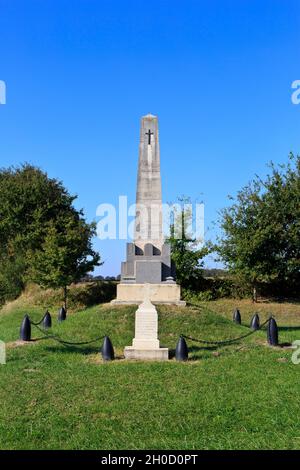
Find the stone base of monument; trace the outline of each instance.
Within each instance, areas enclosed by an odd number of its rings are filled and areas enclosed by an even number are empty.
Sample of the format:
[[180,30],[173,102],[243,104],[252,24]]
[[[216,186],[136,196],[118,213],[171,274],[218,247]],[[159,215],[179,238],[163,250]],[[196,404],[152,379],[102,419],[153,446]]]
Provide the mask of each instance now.
[[126,359],[145,360],[168,360],[168,348],[160,348],[160,344],[158,338],[158,316],[156,308],[147,297],[141,304],[135,314],[135,336],[133,340],[132,346],[125,347],[124,354]]
[[129,346],[124,349],[124,353],[125,359],[132,360],[145,360],[160,361],[164,361],[169,359],[169,352],[168,348],[148,349],[139,349],[133,347],[133,346]]
[[167,304],[172,305],[185,306],[186,302],[180,300],[181,291],[180,286],[175,283],[167,283],[154,284],[133,284],[121,283],[117,285],[117,298],[110,303],[123,305],[138,304],[142,303],[145,297],[146,290],[150,290],[149,296],[151,301],[155,304]]

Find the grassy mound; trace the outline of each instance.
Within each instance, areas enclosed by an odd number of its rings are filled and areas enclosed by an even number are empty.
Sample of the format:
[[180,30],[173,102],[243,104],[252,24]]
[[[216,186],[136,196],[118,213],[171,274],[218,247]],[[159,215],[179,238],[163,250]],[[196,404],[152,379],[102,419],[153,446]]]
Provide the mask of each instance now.
[[[106,333],[111,337],[116,353],[116,361],[103,364],[99,352],[101,341],[87,347],[64,347],[53,340],[43,339],[40,331],[33,327],[33,341],[25,346],[16,343],[23,314],[28,311],[35,322],[41,318],[44,309],[37,306],[23,305],[20,301],[7,306],[0,313],[0,338],[7,343],[7,365],[0,365],[0,401],[0,449],[229,449],[300,448],[297,415],[299,411],[298,388],[298,369],[290,360],[292,350],[267,347],[265,331],[260,331],[236,344],[224,347],[203,347],[199,344],[189,342],[190,358],[189,363],[179,363],[172,359],[165,363],[128,362],[122,359],[124,346],[131,344],[134,331],[134,307],[97,306],[69,314],[65,322],[59,325],[53,317],[53,332],[69,341],[85,341]],[[245,326],[234,325],[231,320],[232,305],[219,301],[215,303],[202,304],[200,309],[168,307],[159,307],[159,334],[162,345],[174,349],[180,333],[210,340],[227,339],[247,333],[249,319],[257,308],[247,303],[239,302]],[[277,318],[280,328],[280,342],[290,342],[299,338],[300,329],[297,325],[298,305],[287,305],[284,316]],[[262,321],[278,305],[269,305],[260,309]]]
[[[101,303],[109,302],[116,297],[116,282],[112,281],[94,281],[74,284],[68,287],[68,309],[72,311],[78,310]],[[2,313],[13,311],[17,308],[27,307],[31,308],[32,306],[39,307],[44,310],[49,309],[57,310],[63,303],[63,293],[62,289],[43,289],[35,284],[28,284],[20,297],[13,301],[6,304],[2,309]]]

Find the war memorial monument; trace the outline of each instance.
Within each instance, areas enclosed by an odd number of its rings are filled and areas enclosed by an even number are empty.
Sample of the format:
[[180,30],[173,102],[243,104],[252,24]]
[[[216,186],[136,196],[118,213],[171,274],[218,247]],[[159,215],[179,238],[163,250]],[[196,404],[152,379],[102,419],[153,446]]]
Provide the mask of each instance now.
[[144,300],[146,287],[150,294],[150,300],[156,304],[167,304],[186,305],[180,298],[180,286],[175,283],[175,269],[171,261],[170,244],[165,241],[163,234],[162,193],[161,184],[159,138],[158,129],[158,120],[156,116],[149,114],[141,118],[140,140],[136,200],[136,211],[134,237],[134,241],[127,244],[127,260],[121,264],[121,281],[117,287],[117,298],[113,303],[126,304],[138,304]]
[[157,311],[153,304],[162,304],[185,305],[185,302],[180,300],[180,287],[175,281],[175,269],[171,260],[170,244],[166,242],[163,233],[162,192],[161,183],[158,120],[156,116],[149,114],[141,118],[138,172],[137,183],[135,225],[134,232],[134,241],[127,244],[127,260],[121,264],[121,280],[117,287],[117,298],[113,300],[113,304],[140,304],[136,312],[135,325],[135,335],[132,346],[126,347],[124,353],[127,359],[157,359],[164,360],[168,359],[168,349],[159,347]]

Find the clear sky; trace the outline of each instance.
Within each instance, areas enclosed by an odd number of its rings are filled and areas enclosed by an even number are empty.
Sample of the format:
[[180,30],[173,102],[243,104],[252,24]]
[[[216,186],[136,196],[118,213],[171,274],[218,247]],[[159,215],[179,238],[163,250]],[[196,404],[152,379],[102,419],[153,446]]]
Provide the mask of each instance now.
[[[218,229],[213,226],[219,210],[227,204],[227,194],[234,194],[256,174],[263,176],[267,172],[266,163],[271,160],[278,163],[286,161],[289,152],[300,153],[300,107],[291,103],[291,83],[300,78],[300,0],[8,0],[0,0],[0,79],[7,83],[7,104],[0,106],[0,166],[10,166],[26,161],[39,166],[51,176],[61,179],[70,191],[78,195],[77,206],[83,208],[88,220],[96,220],[96,208],[101,202],[117,203],[119,195],[127,194],[130,202],[134,202],[137,166],[140,116],[150,112],[159,116],[163,193],[164,201],[172,201],[182,194],[205,201],[207,238],[214,237]],[[100,251],[105,264],[97,272],[104,275],[114,275],[120,273],[120,261],[125,258],[125,241],[95,241],[95,247]]]

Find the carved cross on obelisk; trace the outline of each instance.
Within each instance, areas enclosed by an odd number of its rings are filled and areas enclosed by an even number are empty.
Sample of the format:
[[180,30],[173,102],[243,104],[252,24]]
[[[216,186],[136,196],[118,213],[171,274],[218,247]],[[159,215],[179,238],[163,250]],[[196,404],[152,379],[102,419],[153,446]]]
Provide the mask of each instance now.
[[151,135],[153,135],[153,131],[152,133],[149,128],[148,132],[147,132],[144,134],[148,135],[148,145],[151,145]]

